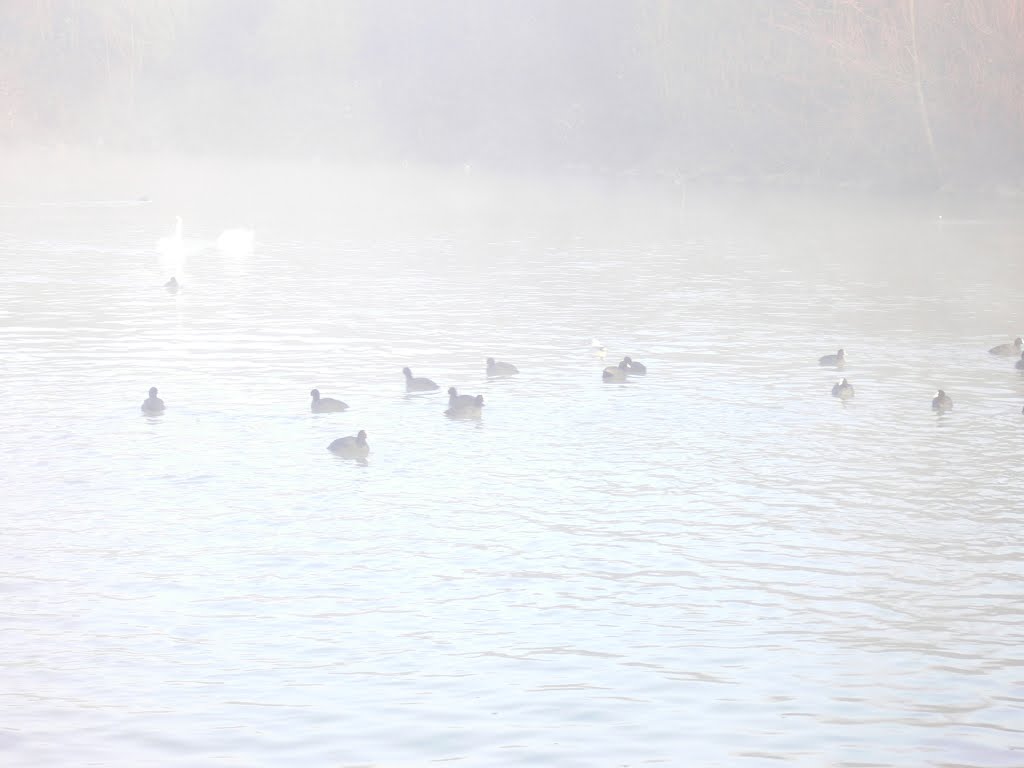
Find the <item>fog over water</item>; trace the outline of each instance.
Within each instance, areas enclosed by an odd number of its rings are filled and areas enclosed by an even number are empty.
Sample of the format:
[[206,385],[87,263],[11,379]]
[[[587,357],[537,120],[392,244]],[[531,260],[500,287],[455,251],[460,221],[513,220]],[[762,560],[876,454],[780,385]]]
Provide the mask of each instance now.
[[[1020,336],[1024,237],[1014,76],[1016,3],[882,4],[868,17],[856,5],[721,2],[691,9],[672,3],[116,2],[2,5],[4,121],[0,127],[0,423],[6,499],[1,512],[0,752],[6,765],[600,765],[1017,766],[1024,764],[1024,567],[1018,470],[1024,451],[1024,370],[987,350]],[[448,386],[485,399],[480,418],[448,418]],[[366,430],[366,460],[331,454],[329,443]],[[601,378],[627,354],[649,369],[620,383]],[[343,413],[311,413],[312,388],[349,405]],[[438,392],[406,393],[402,367],[438,382]],[[488,379],[485,358],[514,363],[518,375]],[[139,406],[155,385],[167,411],[145,416]],[[850,401],[829,395],[842,376],[856,388]],[[848,360],[841,370],[817,362],[842,347]],[[931,409],[937,388],[953,397],[951,412]],[[987,34],[988,69],[970,64]]]

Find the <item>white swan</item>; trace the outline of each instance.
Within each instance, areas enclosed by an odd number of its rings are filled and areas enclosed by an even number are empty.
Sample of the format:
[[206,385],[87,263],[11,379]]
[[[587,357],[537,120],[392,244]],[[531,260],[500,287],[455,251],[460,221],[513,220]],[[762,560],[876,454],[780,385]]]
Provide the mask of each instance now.
[[218,237],[216,241],[217,248],[225,255],[242,256],[252,254],[255,238],[253,230],[242,228],[225,229]]
[[181,249],[183,241],[183,218],[179,215],[175,217],[176,224],[174,236],[160,238],[157,243],[157,250],[161,252],[167,252],[174,249]]

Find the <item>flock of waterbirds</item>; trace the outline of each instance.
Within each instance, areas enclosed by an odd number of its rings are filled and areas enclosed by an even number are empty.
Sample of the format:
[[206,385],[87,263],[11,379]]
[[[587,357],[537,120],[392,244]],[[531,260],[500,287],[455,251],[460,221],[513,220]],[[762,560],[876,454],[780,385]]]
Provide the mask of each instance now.
[[[461,395],[453,385],[447,391],[449,397],[445,415],[454,419],[480,419],[485,402],[482,395]],[[370,451],[365,430],[359,430],[357,434],[339,438],[328,444],[328,450],[343,458],[366,459]],[[647,366],[626,355],[617,365],[605,367],[602,372],[602,380],[609,383],[625,382],[629,376],[647,375]],[[318,388],[310,390],[312,413],[335,413],[347,411],[349,406],[341,400],[322,396]],[[424,393],[437,391],[442,387],[429,378],[415,376],[408,366],[402,369],[407,393]],[[1024,370],[1024,341],[1019,337],[1012,341],[989,349],[990,355],[1011,356],[1020,353],[1020,358],[1016,363],[1016,369]],[[489,357],[485,360],[487,378],[515,376],[520,372],[515,365]],[[156,387],[151,387],[141,411],[148,416],[159,416],[166,408]],[[846,362],[845,349],[839,349],[836,353],[819,357],[819,366],[843,369]],[[832,388],[831,395],[845,401],[854,397],[855,389],[844,376]],[[940,413],[952,410],[954,401],[945,391],[940,389],[932,399],[932,409]],[[605,347],[595,340],[593,344],[597,351],[597,356],[603,360],[606,353]]]
[[[448,387],[449,398],[445,416],[456,419],[480,419],[484,405],[483,395],[460,395],[455,387]],[[175,235],[159,240],[156,248],[163,257],[170,257],[171,268],[179,274],[184,264],[186,250],[182,234],[183,224],[180,215],[176,220]],[[356,435],[341,437],[331,442],[328,447],[331,452],[346,458],[365,459],[370,451],[365,430],[359,430]],[[254,235],[250,229],[224,230],[215,243],[225,253],[247,253],[253,249]],[[646,375],[647,369],[644,364],[626,355],[617,365],[605,367],[602,372],[602,380],[609,383],[623,383],[631,376]],[[310,391],[312,413],[331,413],[347,411],[349,405],[334,398],[322,397],[318,388]],[[990,349],[988,353],[998,356],[1020,356],[1014,367],[1024,372],[1024,340],[1018,336],[1011,342],[1000,344]],[[441,387],[429,378],[413,376],[411,369],[406,366],[403,371],[407,393],[421,393],[437,391]],[[520,372],[515,365],[489,357],[485,361],[487,378],[514,376]],[[165,407],[156,387],[151,387],[141,411],[149,417],[164,413]],[[846,402],[855,396],[854,386],[843,376],[831,389],[832,396]],[[842,370],[846,362],[845,350],[840,348],[837,352],[819,357],[819,365]],[[940,388],[932,399],[932,409],[940,414],[953,409],[953,399]],[[607,348],[595,338],[590,344],[599,359],[605,360]],[[175,274],[163,286],[171,293],[177,293],[181,286]]]
[[[1000,344],[990,349],[989,353],[996,356],[1011,357],[1019,354],[1020,358],[1015,363],[1016,369],[1024,371],[1024,339],[1017,337],[1011,342]],[[953,409],[953,399],[943,390],[939,388],[932,400],[932,410],[943,413]],[[855,391],[851,383],[844,377],[833,386],[831,395],[845,401],[854,397]],[[845,350],[841,348],[835,353],[819,357],[819,365],[843,369],[846,361]],[[1024,414],[1024,406],[1021,413]]]
[[[480,419],[484,405],[483,395],[461,395],[453,385],[448,388],[448,406],[443,414],[454,419]],[[344,458],[365,459],[370,451],[365,430],[360,430],[356,435],[338,438],[329,444],[328,450]],[[341,400],[322,396],[319,389],[315,388],[310,391],[312,413],[335,413],[347,411],[349,406]],[[440,386],[429,378],[413,376],[411,369],[406,366],[403,371],[407,393],[425,393],[439,390]],[[486,371],[489,378],[505,377],[519,374],[518,368],[512,364],[489,357],[486,361]],[[160,398],[156,387],[150,387],[146,401],[142,402],[141,411],[148,416],[160,416],[166,409],[164,401]]]

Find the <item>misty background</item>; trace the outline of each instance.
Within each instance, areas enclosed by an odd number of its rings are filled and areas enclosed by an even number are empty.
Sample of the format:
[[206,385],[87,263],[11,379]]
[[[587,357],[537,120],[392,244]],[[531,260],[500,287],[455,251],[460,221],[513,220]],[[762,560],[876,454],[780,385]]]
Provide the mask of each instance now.
[[287,0],[54,0],[31,2],[0,3],[0,143],[11,149],[37,146],[335,161],[432,163],[470,168],[656,174],[693,179],[732,178],[930,190],[950,186],[1017,191],[1024,168],[1024,0],[883,1],[870,3],[812,0],[722,0],[707,2],[576,0],[515,2]]

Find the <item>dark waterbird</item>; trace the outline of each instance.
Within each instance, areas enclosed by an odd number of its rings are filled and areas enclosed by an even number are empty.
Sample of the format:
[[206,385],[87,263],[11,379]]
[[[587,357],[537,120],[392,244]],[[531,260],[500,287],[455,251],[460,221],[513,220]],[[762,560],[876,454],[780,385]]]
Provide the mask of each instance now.
[[478,418],[482,413],[482,408],[484,405],[484,400],[482,395],[473,396],[465,395],[459,395],[455,387],[448,388],[449,399],[448,408],[444,413],[450,417],[463,418]]
[[932,400],[932,409],[941,413],[953,409],[953,401],[944,391],[940,389]]
[[628,356],[624,357],[622,362],[626,363],[626,369],[629,374],[647,374],[647,369],[645,365],[637,361],[632,360],[632,358]]
[[434,381],[424,377],[413,377],[410,367],[404,367],[403,372],[405,379],[407,392],[411,392],[434,391],[440,388]]
[[344,458],[364,459],[368,456],[370,449],[366,439],[367,437],[365,430],[360,430],[356,436],[348,436],[336,439],[329,444],[328,450],[335,454]]
[[164,401],[158,397],[158,389],[152,386],[148,391],[148,398],[142,403],[141,410],[147,414],[157,414],[162,413],[165,409]]
[[513,364],[501,361],[497,361],[492,357],[486,358],[486,375],[489,377],[511,376],[519,373],[518,368]]
[[1000,344],[990,349],[989,353],[993,355],[1004,356],[1013,356],[1022,353],[1022,346],[1024,342],[1021,337],[1017,337],[1012,342]]
[[841,348],[834,354],[823,356],[819,358],[819,365],[824,366],[833,366],[841,369],[845,363],[845,354],[844,349]]
[[341,412],[348,409],[347,404],[334,398],[329,398],[321,397],[319,390],[314,388],[310,393],[312,399],[311,406],[311,412],[317,413]]
[[628,365],[624,359],[616,366],[610,366],[603,369],[602,376],[603,381],[608,382],[622,382],[626,381],[628,373]]
[[847,378],[843,378],[833,386],[831,392],[832,396],[845,400],[854,397],[854,387],[848,382]]

